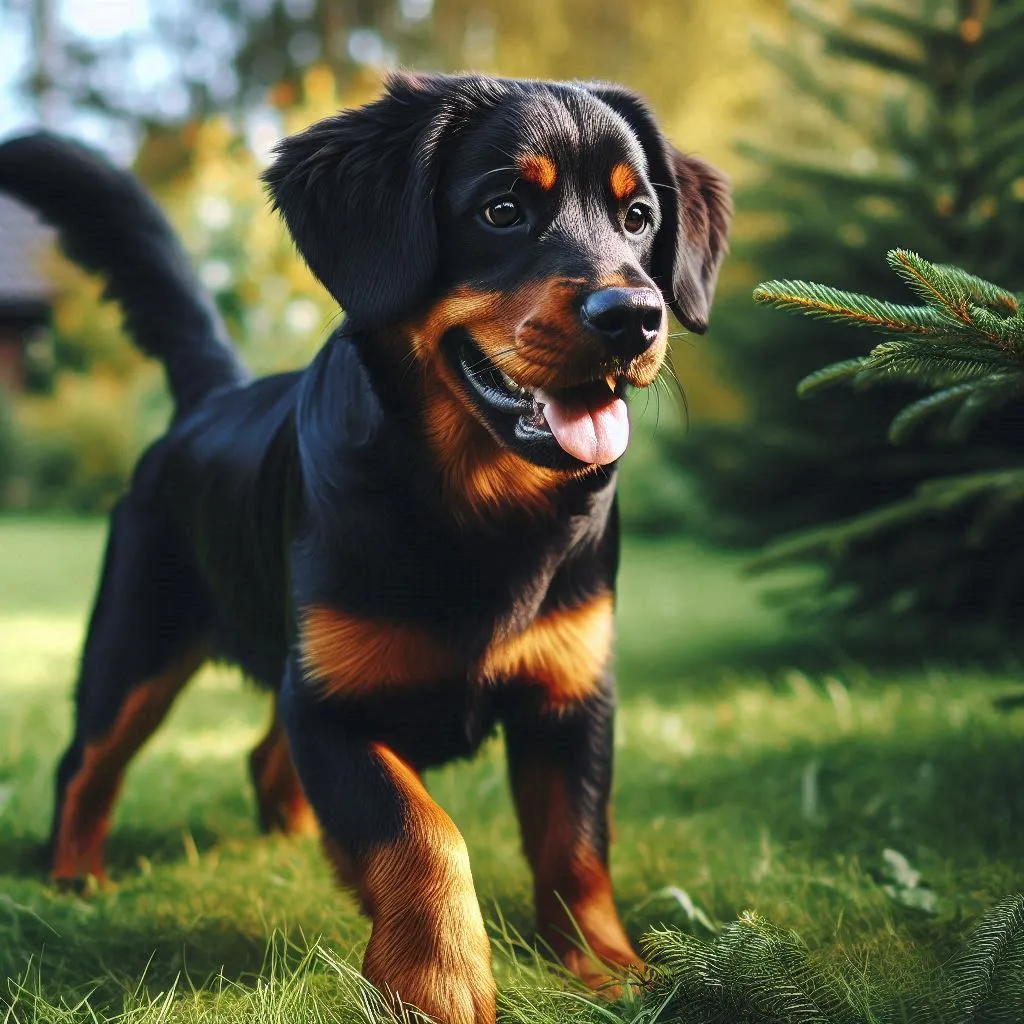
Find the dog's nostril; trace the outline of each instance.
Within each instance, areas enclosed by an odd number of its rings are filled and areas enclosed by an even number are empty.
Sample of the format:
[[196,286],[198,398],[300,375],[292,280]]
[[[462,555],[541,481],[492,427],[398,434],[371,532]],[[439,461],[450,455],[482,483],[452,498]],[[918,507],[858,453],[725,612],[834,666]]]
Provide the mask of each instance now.
[[662,311],[659,304],[658,309],[649,309],[643,312],[641,319],[641,325],[644,331],[648,333],[654,333],[658,332],[661,326],[662,318]]
[[619,307],[612,307],[605,310],[598,312],[596,316],[590,318],[591,324],[602,332],[615,333],[628,329],[630,318],[630,310]]
[[614,354],[620,357],[631,358],[647,349],[654,341],[662,325],[663,309],[660,295],[649,288],[604,288],[590,294],[581,307],[581,317],[586,325],[601,335]]

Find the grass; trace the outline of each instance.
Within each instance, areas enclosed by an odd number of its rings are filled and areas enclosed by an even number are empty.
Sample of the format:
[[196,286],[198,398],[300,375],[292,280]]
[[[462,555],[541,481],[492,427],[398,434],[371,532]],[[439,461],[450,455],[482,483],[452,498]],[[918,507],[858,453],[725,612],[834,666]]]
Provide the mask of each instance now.
[[[879,671],[784,630],[731,558],[706,553],[680,541],[626,544],[621,591],[619,673],[622,698],[618,722],[613,873],[624,918],[635,937],[662,923],[705,937],[749,908],[801,936],[815,954],[885,980],[930,971],[947,960],[982,913],[1024,877],[1024,712],[997,710],[993,701],[1019,691],[1021,673],[930,665]],[[108,853],[115,887],[81,898],[50,887],[38,860],[51,809],[52,771],[70,731],[72,675],[102,547],[101,523],[7,520],[0,521],[0,973],[0,1010],[12,1021],[339,1020],[373,1019],[373,998],[352,971],[369,930],[348,898],[336,892],[315,842],[258,836],[244,761],[267,721],[268,703],[230,672],[206,670],[130,770]],[[499,739],[474,761],[431,773],[429,787],[466,834],[484,914],[491,921],[506,1020],[542,1020],[554,1006],[564,1018],[602,1019],[602,1011],[553,993],[566,987],[510,936],[530,934],[529,879],[518,848]],[[916,885],[898,881],[899,861],[885,850],[897,851],[923,876]]]

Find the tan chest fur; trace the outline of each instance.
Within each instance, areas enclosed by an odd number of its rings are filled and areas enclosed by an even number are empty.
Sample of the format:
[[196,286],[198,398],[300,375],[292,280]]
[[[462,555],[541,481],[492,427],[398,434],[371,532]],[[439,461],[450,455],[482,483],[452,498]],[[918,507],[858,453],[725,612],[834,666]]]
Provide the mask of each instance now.
[[418,627],[355,616],[317,605],[303,610],[300,645],[303,665],[325,693],[358,698],[456,678],[492,685],[516,681],[544,688],[549,703],[560,704],[581,700],[594,691],[610,655],[613,633],[613,601],[610,593],[604,593],[571,608],[553,610],[535,619],[522,633],[492,641],[480,659],[472,663],[460,662],[435,636]]

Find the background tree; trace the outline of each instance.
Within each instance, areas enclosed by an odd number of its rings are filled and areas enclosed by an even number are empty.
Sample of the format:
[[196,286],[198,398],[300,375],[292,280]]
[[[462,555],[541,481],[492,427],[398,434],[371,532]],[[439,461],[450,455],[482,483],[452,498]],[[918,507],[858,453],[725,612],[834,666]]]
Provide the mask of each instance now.
[[[1014,283],[1024,265],[1024,85],[1019,60],[1024,50],[1024,4],[1019,0],[925,0],[916,4],[857,3],[840,18],[819,4],[796,7],[794,29],[781,43],[762,48],[785,81],[765,110],[766,142],[743,146],[760,173],[737,196],[748,229],[734,247],[734,280],[744,276],[750,286],[767,276],[812,279],[888,298],[898,297],[898,284],[885,270],[883,254],[901,244],[939,261],[957,263],[990,280]],[[897,448],[887,442],[887,425],[911,394],[896,388],[859,395],[839,389],[816,401],[798,399],[794,384],[827,361],[863,354],[863,337],[842,324],[805,322],[755,309],[744,286],[715,307],[715,347],[723,373],[743,397],[747,415],[741,424],[707,425],[665,445],[701,499],[689,508],[690,524],[719,539],[757,545],[797,530],[844,518],[911,494],[919,483],[939,472],[966,472],[1006,462],[1024,441],[1022,417],[1008,412],[994,430],[981,424],[970,446],[938,445],[923,435]],[[965,541],[959,524],[949,522],[947,531],[930,539],[935,559],[957,559]],[[822,556],[838,587],[846,577],[842,562]]]

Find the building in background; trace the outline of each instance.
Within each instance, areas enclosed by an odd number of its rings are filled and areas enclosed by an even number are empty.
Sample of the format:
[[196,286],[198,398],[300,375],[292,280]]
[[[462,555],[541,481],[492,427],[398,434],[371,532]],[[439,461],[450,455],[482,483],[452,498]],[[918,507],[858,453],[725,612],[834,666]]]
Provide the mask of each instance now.
[[46,346],[52,309],[52,286],[37,267],[40,250],[51,244],[52,234],[33,213],[0,193],[0,387],[8,391],[20,391],[25,388],[28,376],[27,370],[32,346]]

